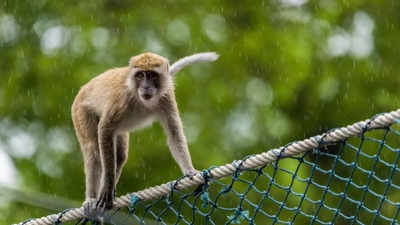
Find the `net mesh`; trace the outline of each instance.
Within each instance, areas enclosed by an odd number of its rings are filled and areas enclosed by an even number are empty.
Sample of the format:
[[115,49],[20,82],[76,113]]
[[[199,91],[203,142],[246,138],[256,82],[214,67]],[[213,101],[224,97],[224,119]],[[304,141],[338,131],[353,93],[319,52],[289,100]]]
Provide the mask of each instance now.
[[[142,201],[134,193],[129,196],[129,207],[121,208],[108,212],[101,218],[105,223],[125,225],[130,224],[196,225],[245,224],[256,225],[273,224],[332,224],[339,225],[356,224],[399,225],[400,215],[400,120],[396,123],[382,128],[370,129],[362,129],[361,135],[334,142],[323,142],[324,137],[320,138],[318,147],[294,157],[287,157],[284,147],[278,160],[255,169],[246,169],[240,164],[246,161],[242,160],[235,163],[236,169],[232,175],[218,180],[211,179],[209,171],[212,167],[202,172],[205,183],[195,188],[182,191],[175,188],[178,183],[170,183],[171,193],[154,201]],[[20,224],[61,224],[64,219],[78,218],[71,214],[67,215],[72,209],[68,209],[60,213],[35,220],[26,220]],[[82,219],[76,222],[70,222],[64,224],[85,224],[90,221],[93,225],[100,222]]]
[[203,173],[206,183],[192,190],[179,191],[171,184],[171,194],[154,201],[146,202],[141,201],[133,194],[128,209],[120,209],[119,212],[126,210],[126,213],[116,214],[111,213],[107,221],[113,224],[179,224],[186,225],[209,224],[320,224],[382,224],[399,225],[400,211],[400,127],[398,123],[384,128],[365,131],[358,137],[354,137],[335,143],[320,143],[320,147],[295,157],[283,158],[275,162],[256,169],[243,169],[238,165],[236,171],[232,176],[218,180],[211,180],[206,169]]

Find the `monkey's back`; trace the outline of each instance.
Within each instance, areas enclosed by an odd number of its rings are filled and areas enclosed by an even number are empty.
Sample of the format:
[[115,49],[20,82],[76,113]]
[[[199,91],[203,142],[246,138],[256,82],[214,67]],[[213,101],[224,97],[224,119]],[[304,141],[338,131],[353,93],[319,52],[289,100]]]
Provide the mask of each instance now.
[[72,107],[72,113],[78,109],[83,107],[87,110],[91,110],[99,116],[103,113],[104,109],[111,104],[114,104],[124,98],[126,88],[123,86],[126,86],[126,80],[128,76],[129,72],[129,67],[122,67],[120,68],[115,68],[108,70],[101,74],[91,79],[89,82],[82,86],[74,100]]

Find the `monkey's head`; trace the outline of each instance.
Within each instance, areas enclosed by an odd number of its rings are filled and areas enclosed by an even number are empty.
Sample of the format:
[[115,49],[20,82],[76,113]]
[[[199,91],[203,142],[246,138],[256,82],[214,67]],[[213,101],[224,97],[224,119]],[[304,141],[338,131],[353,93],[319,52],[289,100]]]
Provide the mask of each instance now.
[[172,77],[169,75],[168,66],[169,63],[167,59],[161,56],[151,53],[144,53],[139,55],[132,57],[130,61],[130,67],[132,68],[132,72],[130,78],[131,86],[133,86],[136,91],[139,98],[143,103],[148,104],[155,102],[171,88],[172,88]]

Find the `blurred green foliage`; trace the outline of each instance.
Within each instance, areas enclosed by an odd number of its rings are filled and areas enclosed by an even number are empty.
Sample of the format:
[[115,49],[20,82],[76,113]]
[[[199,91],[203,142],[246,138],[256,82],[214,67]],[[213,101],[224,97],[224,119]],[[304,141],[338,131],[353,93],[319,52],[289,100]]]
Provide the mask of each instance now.
[[[112,67],[125,66],[131,56],[147,51],[152,51],[167,57],[172,61],[195,52],[216,51],[222,56],[216,63],[191,66],[176,77],[176,93],[194,164],[199,169],[230,162],[246,155],[256,153],[369,117],[374,114],[399,108],[400,64],[400,0],[317,0],[231,1],[227,0],[207,1],[172,0],[154,1],[101,0],[97,1],[2,0],[0,6],[0,157],[9,168],[3,176],[12,187],[26,191],[39,192],[80,202],[84,199],[84,179],[82,159],[72,127],[70,107],[79,87],[96,75]],[[161,127],[156,125],[132,135],[129,159],[118,187],[118,194],[135,191],[173,179],[181,175],[170,154]],[[0,225],[18,222],[30,217],[40,217],[56,211],[16,201],[0,193]]]

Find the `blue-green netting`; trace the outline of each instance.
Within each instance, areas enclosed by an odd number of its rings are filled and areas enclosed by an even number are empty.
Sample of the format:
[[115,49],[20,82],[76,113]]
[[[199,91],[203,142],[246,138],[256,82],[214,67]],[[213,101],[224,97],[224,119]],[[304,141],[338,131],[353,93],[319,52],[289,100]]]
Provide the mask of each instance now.
[[274,163],[257,169],[245,170],[238,169],[232,176],[216,181],[208,178],[207,170],[202,173],[208,182],[198,188],[186,191],[173,190],[172,194],[151,202],[143,202],[138,200],[136,196],[132,195],[130,208],[125,211],[122,209],[108,219],[108,223],[119,224],[180,224],[184,225],[211,224],[256,224],[260,225],[279,224],[333,224],[337,225],[360,224],[398,225],[400,216],[400,128],[399,123],[385,128],[366,131],[360,136],[351,138],[335,143],[321,143],[320,147],[301,155],[291,158],[283,158]]

